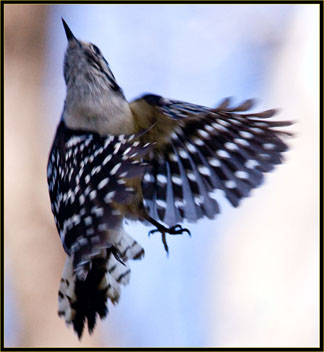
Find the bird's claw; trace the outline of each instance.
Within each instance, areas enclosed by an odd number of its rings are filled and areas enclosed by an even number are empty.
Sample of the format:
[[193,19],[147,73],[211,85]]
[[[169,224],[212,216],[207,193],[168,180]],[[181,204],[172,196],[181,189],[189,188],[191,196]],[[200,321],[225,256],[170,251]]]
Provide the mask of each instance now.
[[151,230],[148,232],[148,236],[149,236],[154,233],[159,232],[160,232],[160,230],[156,228],[156,229]]
[[186,228],[184,228],[179,224],[177,224],[169,228],[164,227],[163,225],[160,226],[155,229],[149,231],[148,236],[149,236],[154,233],[159,232],[161,233],[162,237],[162,242],[164,246],[164,248],[168,255],[168,252],[169,254],[168,247],[166,240],[166,234],[173,235],[180,235],[184,233],[184,232],[188,233],[189,236],[192,236],[191,235],[190,231]]
[[190,237],[191,235],[190,231],[186,228],[184,228],[179,224],[178,224],[173,226],[168,230],[170,230],[169,234],[172,235],[179,235],[185,233],[183,232],[187,232]]

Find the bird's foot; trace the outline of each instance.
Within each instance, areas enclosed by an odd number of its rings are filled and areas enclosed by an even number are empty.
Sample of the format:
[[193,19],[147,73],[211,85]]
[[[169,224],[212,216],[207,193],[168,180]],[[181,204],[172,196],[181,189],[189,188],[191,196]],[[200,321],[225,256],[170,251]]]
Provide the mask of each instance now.
[[149,237],[152,233],[153,234],[157,232],[160,232],[162,236],[162,242],[164,246],[164,248],[168,255],[169,252],[168,247],[166,240],[166,234],[173,235],[181,235],[186,232],[190,237],[191,235],[190,231],[186,228],[184,228],[180,225],[178,224],[173,226],[169,228],[166,227],[161,224],[157,223],[159,224],[154,224],[158,227],[148,232]]

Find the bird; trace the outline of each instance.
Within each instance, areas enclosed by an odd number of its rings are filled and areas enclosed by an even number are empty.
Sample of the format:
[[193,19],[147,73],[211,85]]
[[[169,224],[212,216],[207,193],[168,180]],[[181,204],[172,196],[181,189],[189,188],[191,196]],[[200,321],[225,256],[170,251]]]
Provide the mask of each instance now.
[[64,58],[64,74],[66,93],[63,110],[49,155],[47,167],[47,177],[51,207],[60,239],[67,256],[58,292],[58,313],[75,332],[80,340],[86,325],[91,335],[98,318],[104,319],[108,313],[108,302],[118,303],[121,287],[129,282],[130,276],[128,261],[140,259],[144,256],[144,248],[124,230],[123,225],[129,219],[156,227],[148,233],[161,233],[164,249],[168,252],[167,235],[190,234],[190,230],[181,225],[184,221],[195,222],[203,218],[214,219],[220,211],[219,202],[224,197],[236,208],[242,199],[249,196],[250,191],[263,183],[265,174],[283,162],[283,154],[288,148],[285,138],[293,134],[281,128],[289,126],[294,122],[271,120],[277,110],[271,109],[257,113],[249,112],[255,103],[251,98],[234,107],[230,98],[225,98],[215,107],[207,107],[164,97],[154,94],[145,94],[131,102],[127,101],[100,49],[96,45],[76,38],[62,17],[63,25],[68,43]]

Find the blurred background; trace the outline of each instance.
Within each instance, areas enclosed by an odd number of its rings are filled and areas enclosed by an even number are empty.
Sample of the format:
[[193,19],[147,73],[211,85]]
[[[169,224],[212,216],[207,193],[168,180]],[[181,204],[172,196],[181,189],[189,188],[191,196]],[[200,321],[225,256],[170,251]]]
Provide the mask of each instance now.
[[[317,347],[319,343],[319,5],[188,5],[139,4],[129,5],[18,5],[5,4],[4,9],[5,30],[4,121],[4,230],[4,283],[5,347]],[[109,305],[110,313],[105,321],[98,323],[93,336],[85,334],[81,342],[57,315],[57,293],[65,256],[54,223],[47,190],[46,171],[47,158],[63,106],[65,91],[62,68],[66,39],[61,20],[62,15],[77,38],[95,43],[104,54],[129,101],[146,91],[211,107],[226,96],[234,96],[236,102],[253,97],[258,99],[257,110],[280,107],[279,119],[297,121],[290,129],[297,135],[288,141],[291,149],[286,155],[286,162],[266,177],[264,186],[252,192],[252,197],[244,200],[239,208],[233,209],[225,201],[221,203],[222,213],[213,221],[205,220],[190,226],[192,237],[176,236],[168,239],[171,254],[167,259],[159,236],[147,237],[148,228],[134,222],[127,225],[128,232],[145,248],[146,254],[142,261],[130,263],[132,274],[130,285],[123,287],[120,303],[116,307]]]

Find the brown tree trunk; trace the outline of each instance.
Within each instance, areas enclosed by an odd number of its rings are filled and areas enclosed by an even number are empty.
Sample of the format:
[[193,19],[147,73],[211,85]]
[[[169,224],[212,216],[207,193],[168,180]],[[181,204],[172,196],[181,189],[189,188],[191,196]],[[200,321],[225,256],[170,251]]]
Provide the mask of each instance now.
[[[86,332],[81,344],[71,329],[67,329],[62,319],[57,316],[57,291],[65,257],[51,213],[46,180],[46,165],[51,142],[48,137],[46,126],[47,108],[43,94],[44,86],[44,63],[47,45],[46,40],[46,26],[50,6],[44,5],[16,5],[6,4],[4,8],[5,30],[5,65],[4,86],[5,90],[4,119],[4,211],[5,279],[14,294],[14,303],[18,325],[15,329],[16,340],[13,346],[36,347],[67,347],[102,346],[98,326],[91,339]],[[11,309],[5,308],[5,314],[11,314]]]

